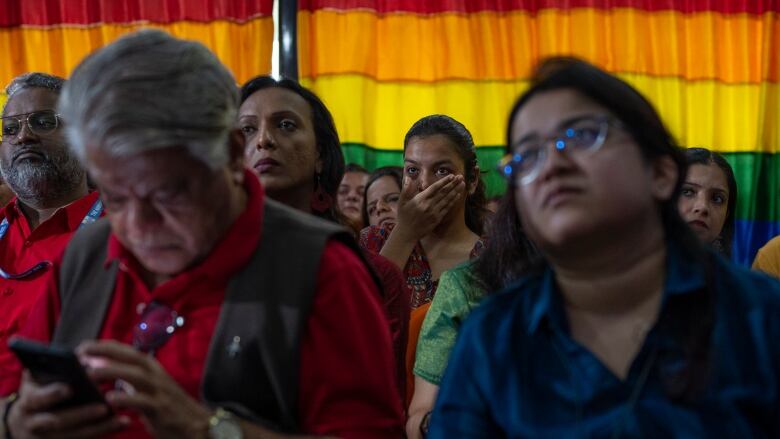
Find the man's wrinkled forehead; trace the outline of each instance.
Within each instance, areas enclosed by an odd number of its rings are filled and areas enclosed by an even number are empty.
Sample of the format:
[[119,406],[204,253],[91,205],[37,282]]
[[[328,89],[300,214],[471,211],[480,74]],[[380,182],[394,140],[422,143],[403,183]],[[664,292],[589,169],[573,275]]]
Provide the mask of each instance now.
[[57,102],[59,98],[59,93],[53,90],[41,87],[27,87],[17,91],[13,94],[9,96],[3,106],[2,117],[13,116],[44,110],[55,110],[57,107]]
[[87,144],[87,163],[90,174],[98,183],[124,189],[132,187],[134,192],[147,193],[164,186],[179,185],[183,182],[198,181],[204,179],[204,172],[208,172],[206,165],[190,155],[184,147],[171,147],[151,150],[124,156],[117,156],[95,144]]

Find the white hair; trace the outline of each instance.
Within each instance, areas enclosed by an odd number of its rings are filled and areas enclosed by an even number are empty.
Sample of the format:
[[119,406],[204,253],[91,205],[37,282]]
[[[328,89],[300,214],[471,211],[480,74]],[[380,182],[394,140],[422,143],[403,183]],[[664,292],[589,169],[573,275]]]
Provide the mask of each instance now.
[[66,135],[73,150],[83,162],[86,157],[85,149],[87,145],[98,148],[114,156],[125,157],[152,150],[180,146],[214,170],[229,162],[228,137],[235,124],[239,98],[236,84],[231,74],[207,48],[200,43],[177,39],[159,30],[142,30],[121,38],[94,53],[81,62],[65,85],[59,103],[59,111],[65,122]]

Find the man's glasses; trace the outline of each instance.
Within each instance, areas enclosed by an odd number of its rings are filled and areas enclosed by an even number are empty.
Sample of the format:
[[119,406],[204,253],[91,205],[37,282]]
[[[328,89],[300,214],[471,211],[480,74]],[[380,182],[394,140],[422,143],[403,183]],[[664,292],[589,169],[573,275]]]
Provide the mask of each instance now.
[[54,132],[60,125],[60,116],[53,110],[43,110],[25,114],[4,117],[0,119],[2,126],[0,139],[4,141],[17,136],[22,130],[23,124],[26,123],[30,131],[37,135],[45,135]]
[[52,265],[51,261],[43,261],[38,263],[31,268],[27,270],[20,273],[11,273],[4,270],[0,267],[0,278],[8,280],[18,280],[27,278],[32,276],[36,273]]
[[505,156],[498,162],[498,170],[506,179],[511,179],[517,184],[528,184],[536,178],[547,159],[550,152],[547,143],[552,142],[557,152],[566,150],[571,155],[589,155],[597,151],[603,144],[607,137],[610,124],[619,126],[619,122],[605,116],[596,116],[579,119],[552,136],[544,138],[532,138],[519,143],[513,147],[514,153]]
[[176,311],[168,306],[156,301],[152,301],[144,306],[140,312],[140,322],[134,327],[133,338],[133,346],[140,351],[153,355],[155,350],[167,342],[177,329],[184,325],[184,318],[178,315]]

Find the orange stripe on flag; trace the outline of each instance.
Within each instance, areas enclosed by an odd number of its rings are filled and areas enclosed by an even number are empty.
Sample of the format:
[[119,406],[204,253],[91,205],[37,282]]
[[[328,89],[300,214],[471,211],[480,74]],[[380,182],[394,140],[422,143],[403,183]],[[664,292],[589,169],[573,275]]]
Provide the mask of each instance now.
[[301,55],[300,73],[307,77],[340,73],[361,74],[383,81],[407,81],[428,82],[456,79],[479,80],[512,80],[528,78],[534,65],[543,57],[562,54],[582,57],[610,71],[658,76],[672,76],[690,80],[715,80],[728,83],[759,83],[765,80],[777,82],[779,57],[765,55],[780,48],[780,20],[776,14],[752,15],[727,15],[711,12],[685,14],[673,11],[651,12],[626,8],[608,10],[584,8],[569,10],[544,10],[535,16],[525,12],[419,15],[397,14],[382,16],[366,11],[341,12],[320,10],[313,13],[306,11],[299,12]]
[[271,17],[263,17],[241,24],[223,21],[217,21],[208,23],[178,22],[162,25],[105,25],[78,28],[68,27],[45,29],[15,28],[0,29],[0,85],[4,86],[14,77],[27,71],[41,71],[66,77],[86,55],[123,35],[142,28],[158,28],[179,37],[198,41],[210,48],[233,73],[239,83],[259,74],[268,74],[271,70],[271,53],[273,34],[273,22]]

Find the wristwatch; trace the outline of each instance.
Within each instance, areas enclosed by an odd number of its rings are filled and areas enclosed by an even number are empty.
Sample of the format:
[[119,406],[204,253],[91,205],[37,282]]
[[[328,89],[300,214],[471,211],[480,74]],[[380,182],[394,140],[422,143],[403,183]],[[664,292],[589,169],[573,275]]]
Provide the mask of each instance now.
[[238,420],[232,413],[221,408],[217,408],[215,413],[209,418],[209,439],[243,439],[243,433]]

